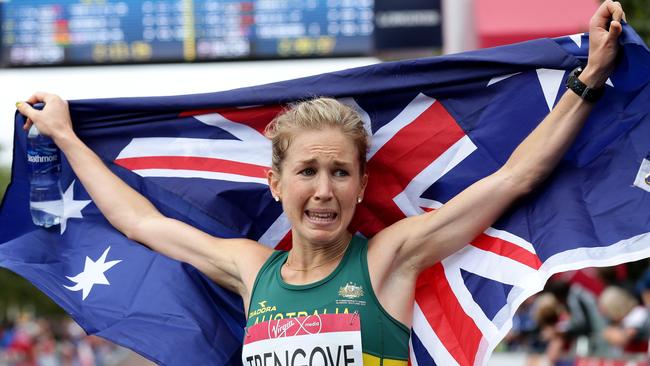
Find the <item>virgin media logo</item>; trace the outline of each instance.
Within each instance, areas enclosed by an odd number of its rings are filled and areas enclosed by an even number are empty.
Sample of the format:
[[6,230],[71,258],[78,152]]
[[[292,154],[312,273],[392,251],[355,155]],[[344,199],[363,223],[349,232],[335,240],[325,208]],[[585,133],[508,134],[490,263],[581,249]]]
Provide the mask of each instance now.
[[296,336],[300,335],[317,334],[321,332],[322,328],[322,321],[319,315],[310,315],[301,317],[275,320],[269,321],[268,334],[269,338],[276,338]]

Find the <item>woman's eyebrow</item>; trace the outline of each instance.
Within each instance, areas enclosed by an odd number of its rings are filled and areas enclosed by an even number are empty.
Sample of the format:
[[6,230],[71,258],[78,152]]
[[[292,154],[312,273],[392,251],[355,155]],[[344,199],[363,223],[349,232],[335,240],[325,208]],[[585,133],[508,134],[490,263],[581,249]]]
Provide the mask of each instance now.
[[349,166],[351,163],[351,161],[343,160],[334,160],[333,164],[337,166]]
[[317,162],[318,161],[314,158],[310,159],[298,160],[299,165],[300,164],[307,165],[312,164]]
[[[348,160],[344,160],[337,159],[333,160],[333,165],[338,166],[348,166],[353,163],[352,162]],[[298,160],[297,163],[303,165],[308,165],[318,163],[318,160],[314,158],[310,158],[312,159],[308,159]]]

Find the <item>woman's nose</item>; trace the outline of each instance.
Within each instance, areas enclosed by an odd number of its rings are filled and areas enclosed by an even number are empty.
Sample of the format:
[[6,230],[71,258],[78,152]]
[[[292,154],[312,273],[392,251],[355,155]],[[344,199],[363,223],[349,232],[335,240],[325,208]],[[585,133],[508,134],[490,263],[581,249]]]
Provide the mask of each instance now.
[[332,195],[332,186],[330,178],[325,174],[321,174],[316,181],[315,193],[314,198],[318,200],[327,200],[331,199]]

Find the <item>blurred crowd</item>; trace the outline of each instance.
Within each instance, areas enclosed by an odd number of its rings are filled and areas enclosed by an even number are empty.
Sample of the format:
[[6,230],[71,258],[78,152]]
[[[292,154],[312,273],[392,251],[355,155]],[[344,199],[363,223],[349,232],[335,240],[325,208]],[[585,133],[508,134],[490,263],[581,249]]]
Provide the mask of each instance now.
[[[650,339],[650,268],[646,260],[612,267],[592,268],[558,274],[551,277],[542,292],[526,300],[518,310],[513,322],[513,329],[502,344],[503,350],[529,353],[528,365],[569,365],[584,364],[599,365],[603,364],[648,365],[648,346]],[[579,360],[592,360],[586,363]]]
[[4,320],[0,326],[0,366],[102,366],[119,365],[128,354],[128,351],[100,338],[86,335],[82,328],[69,318],[51,319],[34,318],[28,313],[18,315],[15,320],[10,321]]

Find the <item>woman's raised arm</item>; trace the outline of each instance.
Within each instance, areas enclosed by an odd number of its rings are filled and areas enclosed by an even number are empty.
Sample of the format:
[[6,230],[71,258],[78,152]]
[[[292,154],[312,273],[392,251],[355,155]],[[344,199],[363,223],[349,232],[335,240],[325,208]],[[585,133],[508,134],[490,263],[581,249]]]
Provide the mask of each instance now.
[[[407,270],[398,272],[416,274],[460,249],[495,222],[516,199],[528,193],[549,175],[565,153],[581,129],[593,105],[571,90],[565,93],[552,111],[515,150],[502,168],[493,174],[473,184],[436,211],[405,219],[384,230],[372,239],[377,242],[393,244],[395,254],[393,263],[380,265],[383,269],[388,265]],[[620,3],[607,0],[599,8],[591,19],[588,64],[578,78],[590,88],[602,88],[613,68],[618,48],[618,38],[622,30],[621,20],[625,19]],[[378,255],[368,259],[381,261]]]
[[[87,147],[76,135],[73,130],[67,102],[55,95],[46,93],[36,93],[25,102],[17,103],[18,110],[29,119],[23,128],[28,129],[33,122],[41,133],[51,137],[66,157],[70,165],[95,204],[114,227],[128,237],[172,258],[192,264],[219,284],[245,296],[250,291],[256,272],[270,254],[270,250],[253,241],[242,239],[220,239],[212,236],[177,220],[163,216],[150,201],[129,186],[109,170],[96,154]],[[36,110],[29,105],[42,102],[45,104],[43,110]]]

